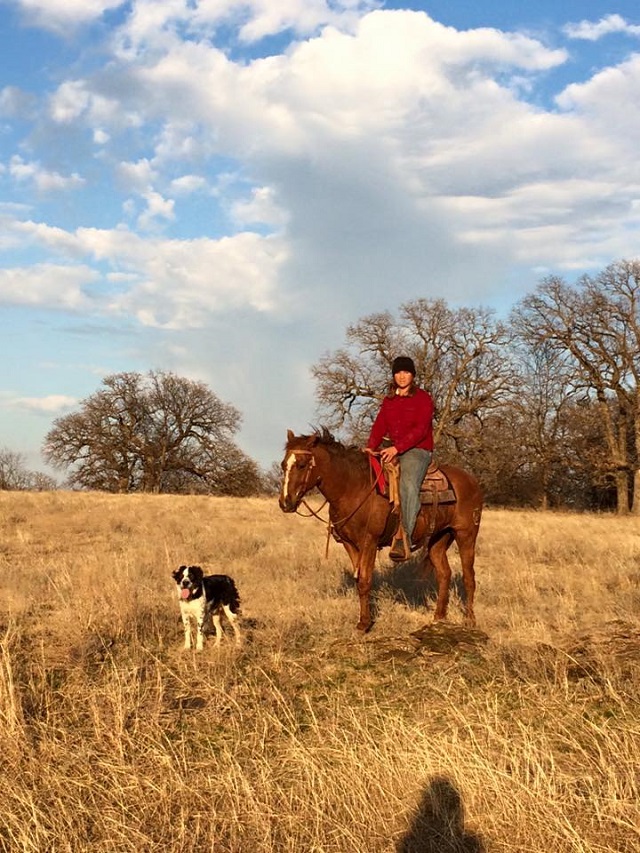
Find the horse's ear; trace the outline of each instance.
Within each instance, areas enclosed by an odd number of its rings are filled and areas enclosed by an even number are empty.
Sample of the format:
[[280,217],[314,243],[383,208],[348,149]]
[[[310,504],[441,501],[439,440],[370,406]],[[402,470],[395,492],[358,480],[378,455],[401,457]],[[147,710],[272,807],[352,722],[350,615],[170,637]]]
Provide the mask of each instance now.
[[287,431],[287,442],[291,442],[293,440],[294,436],[293,430],[289,429]]

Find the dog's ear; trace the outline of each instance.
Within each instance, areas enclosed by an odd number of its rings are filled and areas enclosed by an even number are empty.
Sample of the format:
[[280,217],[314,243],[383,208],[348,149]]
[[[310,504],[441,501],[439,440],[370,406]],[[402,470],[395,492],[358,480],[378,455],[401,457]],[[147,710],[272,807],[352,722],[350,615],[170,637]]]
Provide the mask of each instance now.
[[176,569],[172,572],[172,576],[175,581],[177,582],[180,580],[183,570],[187,567],[183,566],[181,566],[177,569]]
[[193,578],[197,581],[201,581],[204,576],[203,569],[199,566],[195,565],[189,567],[191,573]]

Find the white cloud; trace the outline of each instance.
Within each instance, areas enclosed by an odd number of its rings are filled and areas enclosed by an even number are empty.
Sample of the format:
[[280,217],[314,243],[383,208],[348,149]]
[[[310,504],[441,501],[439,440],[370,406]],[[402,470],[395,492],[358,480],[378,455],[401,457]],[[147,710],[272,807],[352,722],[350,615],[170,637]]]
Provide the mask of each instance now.
[[123,4],[124,0],[17,0],[17,4],[27,19],[32,23],[58,32],[65,33],[71,28],[88,23],[102,16],[105,11],[117,8]]
[[[240,26],[239,35],[243,41],[254,42],[287,29],[292,29],[299,37],[312,34],[322,27],[328,25],[344,29],[352,29],[365,11],[373,9],[379,4],[375,2],[326,2],[326,0],[280,0],[276,3],[271,0],[237,0],[225,3],[227,16],[236,10],[245,17],[245,22]],[[200,5],[196,18],[205,21],[216,18],[221,5],[217,0],[204,0]]]
[[[144,285],[133,289],[146,306],[137,313],[146,322],[158,323],[154,301],[165,298],[164,263],[177,270],[167,313],[189,325],[202,309],[206,315],[245,302],[261,311],[277,303],[277,290],[327,288],[327,274],[339,298],[360,302],[363,283],[374,293],[383,293],[383,277],[392,275],[393,251],[378,259],[384,239],[401,244],[404,262],[417,286],[425,253],[440,257],[443,271],[457,245],[485,247],[491,270],[530,255],[548,210],[543,191],[574,177],[596,204],[603,185],[612,186],[619,211],[632,202],[633,180],[618,188],[612,171],[620,168],[621,140],[597,119],[606,106],[593,90],[568,88],[558,101],[563,113],[546,112],[523,101],[521,82],[564,63],[568,54],[527,36],[486,28],[461,32],[438,23],[422,12],[378,11],[362,16],[349,27],[328,26],[314,38],[291,45],[287,52],[244,63],[236,62],[206,41],[181,41],[169,24],[187,13],[192,31],[234,10],[252,20],[271,12],[267,4],[201,4],[190,13],[180,2],[161,4],[138,2],[121,33],[129,48],[126,63],[95,82],[89,78],[60,86],[52,113],[58,122],[86,120],[95,130],[100,103],[111,116],[133,115],[141,127],[148,124],[144,155],[116,166],[122,185],[139,195],[125,206],[137,228],[153,233],[175,221],[174,193],[184,197],[205,186],[208,165],[217,154],[238,163],[237,174],[208,172],[218,203],[239,227],[257,223],[286,229],[276,245],[242,236],[198,243],[194,262],[185,264],[180,241],[151,241],[159,264],[127,260]],[[577,250],[567,248],[567,234],[573,234],[571,204],[553,206],[557,226],[538,240],[547,263],[573,261]],[[230,292],[217,279],[208,302],[197,261],[202,255],[213,265],[210,280],[221,270]],[[121,246],[108,263],[121,264],[123,243],[134,239],[129,231],[110,232]],[[39,239],[78,244],[79,240],[38,227]],[[277,15],[302,18],[302,5],[294,2],[277,9]],[[248,270],[257,261],[266,265],[265,289]],[[137,55],[133,35],[144,31],[148,49]],[[607,96],[613,110],[622,83],[616,80]],[[341,250],[350,253],[346,265],[333,271]],[[199,285],[192,289],[185,271],[195,268]],[[116,124],[98,124],[109,129],[110,142],[117,143]],[[472,219],[481,211],[489,217],[479,224]],[[199,172],[180,173],[187,162]],[[597,228],[607,229],[608,212]],[[348,267],[352,284],[342,282]],[[325,4],[313,4],[313,15]],[[569,227],[561,230],[563,214]]]
[[623,33],[635,36],[640,36],[640,26],[629,24],[624,18],[617,14],[610,14],[595,22],[584,20],[578,23],[567,24],[563,29],[568,38],[596,41],[609,34],[614,33]]
[[216,315],[240,308],[248,308],[261,312],[273,311],[277,304],[277,283],[279,270],[286,258],[286,250],[280,241],[250,233],[243,233],[219,240],[159,241],[152,246],[141,241],[130,245],[126,254],[126,262],[137,270],[139,279],[135,286],[111,301],[110,310],[116,314],[133,315],[144,325],[183,329],[202,327]]
[[48,308],[56,311],[61,310],[76,312],[91,309],[91,301],[83,289],[98,278],[96,271],[87,266],[63,266],[47,263],[24,267],[0,269],[0,303],[5,304]]
[[53,95],[50,102],[50,112],[54,121],[62,123],[68,123],[79,117],[89,106],[91,99],[91,95],[86,86],[85,82],[80,80],[65,81]]
[[184,175],[171,181],[171,189],[176,194],[189,194],[206,188],[207,182],[202,176],[194,175]]
[[283,227],[289,221],[286,213],[276,202],[273,189],[269,187],[259,187],[253,189],[249,200],[238,200],[232,206],[232,215],[236,223],[244,226],[254,224],[262,224]]
[[18,397],[6,401],[5,404],[11,407],[25,410],[32,413],[45,415],[50,417],[62,414],[72,409],[77,405],[78,401],[75,397],[64,395],[49,395],[42,397]]
[[90,299],[83,287],[88,284],[99,282],[102,277],[88,265],[71,266],[46,264],[20,269],[0,270],[0,302],[37,305],[114,317],[136,317],[141,324],[176,329],[200,328],[217,315],[243,307],[258,312],[286,311],[277,287],[281,270],[288,257],[288,247],[281,237],[265,237],[248,232],[218,239],[169,240],[145,238],[125,228],[110,230],[82,228],[73,233],[32,222],[5,222],[5,233],[35,247],[48,248],[58,254],[108,266],[112,270],[105,278],[117,288],[100,290],[93,286]]
[[128,191],[135,191],[142,193],[146,191],[152,186],[158,175],[148,159],[144,158],[136,162],[121,162],[117,167],[118,176],[122,183],[127,187]]
[[[620,181],[629,182],[631,175],[637,175],[637,139],[640,132],[640,102],[637,96],[640,85],[640,55],[636,55],[617,66],[602,70],[585,83],[569,85],[556,99],[559,107],[580,117],[582,131],[586,143],[590,146],[606,139],[609,148],[606,159],[593,167],[600,173],[604,171],[620,174]],[[593,153],[601,156],[602,150]]]
[[193,5],[182,0],[136,0],[126,27],[121,33],[119,51],[121,56],[130,58],[131,52],[147,48],[151,44],[166,43],[180,26],[186,24],[190,32],[206,37],[216,33],[222,25],[233,27],[241,41],[251,43],[289,30],[297,36],[307,36],[328,25],[348,31],[353,29],[364,13],[381,5],[379,0],[276,0],[201,0]]
[[39,192],[47,193],[54,191],[76,189],[84,185],[84,180],[76,172],[69,176],[63,176],[56,172],[45,169],[39,162],[28,162],[16,155],[11,158],[8,169],[9,174],[18,182],[31,182]]
[[142,194],[146,204],[145,210],[138,216],[137,223],[138,228],[143,231],[152,230],[156,227],[163,221],[170,221],[175,219],[174,206],[174,200],[164,198],[160,193],[150,190]]

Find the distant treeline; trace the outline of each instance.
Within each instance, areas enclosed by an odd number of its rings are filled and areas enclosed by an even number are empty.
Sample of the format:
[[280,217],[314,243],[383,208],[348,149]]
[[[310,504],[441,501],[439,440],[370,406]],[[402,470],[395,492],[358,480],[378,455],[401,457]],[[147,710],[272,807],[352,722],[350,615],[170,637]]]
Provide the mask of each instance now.
[[605,510],[640,513],[640,400],[638,389],[640,370],[640,260],[613,263],[596,276],[585,275],[572,285],[553,275],[542,280],[534,293],[520,300],[506,320],[498,320],[494,311],[481,308],[450,308],[443,299],[417,299],[402,304],[395,315],[387,312],[367,316],[347,328],[345,346],[322,357],[313,369],[322,422],[354,443],[363,443],[389,382],[391,361],[398,354],[411,355],[417,367],[417,382],[430,391],[436,404],[436,458],[469,467],[481,478],[489,504]]

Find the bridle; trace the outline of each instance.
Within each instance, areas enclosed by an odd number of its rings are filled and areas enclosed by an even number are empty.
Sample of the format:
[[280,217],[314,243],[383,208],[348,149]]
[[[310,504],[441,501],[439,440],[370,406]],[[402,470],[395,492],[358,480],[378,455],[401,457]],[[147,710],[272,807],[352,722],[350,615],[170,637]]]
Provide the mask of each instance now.
[[296,454],[308,455],[311,456],[311,464],[307,467],[303,481],[304,490],[300,504],[306,508],[309,514],[304,516],[297,507],[295,513],[304,518],[314,517],[327,525],[327,537],[325,553],[326,558],[328,555],[329,541],[333,530],[337,530],[354,516],[361,508],[376,488],[376,481],[372,474],[371,482],[371,486],[364,496],[362,500],[348,515],[336,522],[332,522],[330,518],[324,520],[319,514],[329,501],[326,498],[318,510],[314,510],[303,497],[309,487],[308,483],[311,473],[316,466],[315,458],[312,450],[304,449],[297,449],[290,452],[295,458]]
[[[316,465],[315,458],[311,450],[303,449],[290,450],[290,453],[297,462],[297,455],[311,456],[310,464],[306,467],[302,484],[303,489],[300,503],[302,503],[309,508],[304,500],[304,496],[311,487],[309,484],[311,474]],[[297,509],[295,513],[300,514]],[[326,505],[326,500],[322,506]],[[312,511],[311,509],[312,514],[316,514]]]

